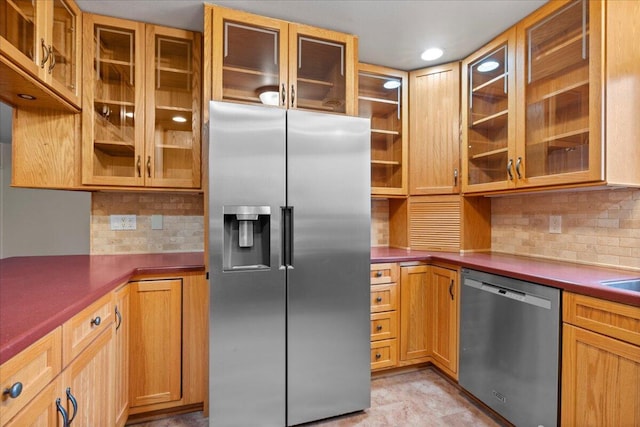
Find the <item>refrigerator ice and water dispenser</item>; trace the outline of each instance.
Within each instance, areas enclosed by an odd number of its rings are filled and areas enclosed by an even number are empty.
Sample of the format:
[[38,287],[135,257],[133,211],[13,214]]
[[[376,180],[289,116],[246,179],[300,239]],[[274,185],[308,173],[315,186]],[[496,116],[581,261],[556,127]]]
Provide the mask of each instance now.
[[224,240],[223,267],[224,271],[247,269],[268,269],[270,265],[270,206],[223,206],[224,222]]

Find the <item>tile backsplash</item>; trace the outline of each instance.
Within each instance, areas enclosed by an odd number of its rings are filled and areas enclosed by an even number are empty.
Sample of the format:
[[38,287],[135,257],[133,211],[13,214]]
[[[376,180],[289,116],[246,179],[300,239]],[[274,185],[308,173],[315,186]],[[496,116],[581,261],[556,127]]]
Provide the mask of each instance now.
[[388,199],[371,199],[371,247],[382,246],[389,246],[389,203]]
[[[564,192],[541,194],[528,194],[506,197],[497,197],[492,199],[492,251],[609,266],[624,267],[640,270],[640,189],[611,189],[607,190]],[[549,230],[550,215],[561,216],[561,234],[552,234]]]
[[[204,251],[204,197],[200,194],[174,193],[170,194],[156,193],[107,193],[97,192],[92,194],[91,209],[91,231],[90,254],[113,254]],[[136,215],[136,230],[123,230],[115,231],[110,229],[110,215],[123,215]],[[162,230],[151,229],[151,215],[162,215]]]

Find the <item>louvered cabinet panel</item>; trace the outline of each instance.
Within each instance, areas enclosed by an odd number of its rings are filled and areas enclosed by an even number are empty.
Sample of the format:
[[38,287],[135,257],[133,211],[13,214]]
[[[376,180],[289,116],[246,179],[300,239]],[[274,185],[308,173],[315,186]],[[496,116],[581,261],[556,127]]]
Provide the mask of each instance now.
[[456,252],[460,250],[461,242],[461,218],[460,197],[456,195],[450,196],[428,196],[411,198],[409,205],[409,244],[411,249],[439,251],[451,251]]

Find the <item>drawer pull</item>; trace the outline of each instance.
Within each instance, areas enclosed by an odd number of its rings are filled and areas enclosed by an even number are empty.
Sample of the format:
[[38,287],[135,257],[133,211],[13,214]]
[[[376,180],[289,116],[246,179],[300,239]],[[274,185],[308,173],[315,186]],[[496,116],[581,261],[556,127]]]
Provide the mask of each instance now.
[[7,388],[3,391],[3,395],[8,395],[9,397],[14,399],[18,397],[21,393],[23,388],[23,384],[20,382],[15,382],[11,387]]
[[382,297],[379,296],[376,298],[376,302],[380,303],[381,301],[382,303]]
[[377,270],[379,271],[376,271],[376,277],[382,277],[383,274],[381,270]]
[[96,316],[95,318],[91,320],[91,325],[99,326],[101,324],[101,320],[100,316]]
[[382,325],[377,325],[376,329],[377,331],[381,331],[383,329]]
[[381,354],[380,353],[376,353],[376,359],[380,359],[381,358]]

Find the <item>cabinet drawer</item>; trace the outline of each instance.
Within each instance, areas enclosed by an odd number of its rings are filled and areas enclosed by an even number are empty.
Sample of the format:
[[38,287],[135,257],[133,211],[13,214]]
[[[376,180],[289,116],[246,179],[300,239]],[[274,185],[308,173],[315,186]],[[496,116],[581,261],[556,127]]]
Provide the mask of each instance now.
[[59,327],[33,344],[29,347],[0,366],[0,389],[3,391],[11,388],[19,382],[22,386],[22,391],[16,398],[12,398],[7,394],[2,394],[0,400],[0,425],[4,425],[11,418],[61,372],[62,345],[61,328]]
[[62,328],[63,356],[63,365],[66,366],[88,346],[98,335],[112,324],[114,316],[112,293],[109,293],[83,310],[78,314],[63,324]]
[[371,313],[378,312],[397,310],[397,287],[396,283],[389,283],[391,284],[373,285],[371,287]]
[[397,339],[389,339],[391,340],[376,341],[371,343],[371,369],[373,370],[383,368],[395,367],[397,363]]
[[381,264],[371,264],[371,271],[370,275],[371,279],[371,284],[379,284],[397,282],[399,270],[398,269],[398,265],[394,263],[385,263]]
[[628,305],[587,296],[567,292],[563,293],[563,321],[571,324],[640,346],[640,308]]
[[385,340],[397,337],[397,312],[395,311],[379,313],[371,314],[371,341]]

